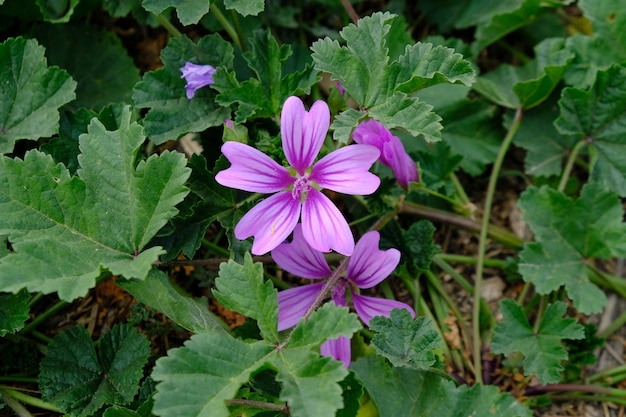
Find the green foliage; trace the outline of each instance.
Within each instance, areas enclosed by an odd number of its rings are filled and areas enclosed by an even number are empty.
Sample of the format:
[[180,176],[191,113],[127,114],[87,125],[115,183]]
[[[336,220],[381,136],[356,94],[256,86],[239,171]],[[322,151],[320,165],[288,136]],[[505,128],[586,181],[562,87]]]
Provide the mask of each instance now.
[[0,290],[15,291],[25,287],[32,291],[57,292],[61,298],[69,301],[86,293],[104,268],[128,278],[144,279],[162,249],[155,247],[142,251],[151,239],[177,211],[175,207],[187,193],[184,183],[189,174],[182,155],[168,152],[139,161],[136,154],[145,139],[140,126],[130,122],[130,112],[126,108],[118,130],[109,132],[97,118],[91,121],[87,134],[81,135],[78,176],[72,177],[64,166],[54,163],[51,157],[37,151],[28,152],[23,160],[4,157],[0,160],[0,207],[5,216],[0,217],[0,234],[7,235],[15,252],[0,259]]
[[256,320],[262,335],[268,341],[275,342],[279,340],[277,327],[278,319],[278,308],[277,293],[270,281],[263,281],[263,265],[259,263],[253,264],[250,254],[246,254],[243,266],[232,260],[220,266],[219,276],[216,280],[216,289],[213,293],[218,301],[226,307],[239,312]]
[[496,70],[478,78],[472,87],[485,97],[502,106],[513,109],[519,108],[528,109],[539,104],[549,97],[551,93],[560,81],[568,66],[574,57],[572,53],[564,48],[565,43],[564,39],[547,39],[535,47],[535,59],[520,68],[509,65],[500,65]]
[[389,318],[381,316],[374,317],[370,322],[369,328],[376,333],[372,341],[372,345],[379,355],[386,357],[394,367],[406,366],[415,369],[426,370],[435,364],[437,357],[437,350],[442,348],[443,342],[440,335],[434,328],[431,319],[422,316],[413,320],[408,310],[404,309],[392,309]]
[[220,92],[216,99],[220,105],[225,106],[238,105],[235,115],[235,123],[241,123],[252,118],[270,118],[279,114],[284,102],[289,96],[307,94],[311,91],[311,86],[319,80],[319,76],[309,64],[300,70],[289,73],[286,69],[286,62],[292,54],[292,48],[287,44],[279,45],[270,32],[258,30],[254,33],[254,37],[250,41],[250,50],[243,54],[246,63],[255,76],[243,81],[238,78],[236,73],[225,70],[220,70],[216,73],[213,88]]
[[519,270],[525,281],[532,282],[540,294],[547,294],[563,286],[577,309],[584,313],[599,312],[606,303],[606,297],[603,291],[590,281],[586,263],[591,259],[606,259],[624,252],[623,238],[626,227],[622,220],[623,216],[623,209],[616,194],[606,190],[598,184],[591,183],[584,186],[578,199],[574,200],[559,192],[546,186],[539,188],[530,188],[522,194],[519,205],[525,213],[525,218],[539,243],[526,244],[520,255]]
[[204,36],[196,44],[186,37],[177,37],[171,38],[166,48],[161,51],[161,59],[164,66],[158,70],[146,73],[141,81],[134,86],[133,99],[138,108],[150,108],[144,119],[144,127],[149,138],[157,144],[177,138],[187,132],[200,132],[212,126],[222,125],[225,119],[230,118],[230,110],[217,105],[215,101],[216,92],[208,87],[200,88],[192,99],[186,99],[185,80],[181,78],[180,68],[187,62],[212,66],[222,70],[231,68],[233,64],[233,48],[217,34]]
[[626,119],[626,114],[623,109],[626,104],[626,66],[616,65],[598,73],[594,84],[588,91],[573,87],[564,89],[559,103],[560,115],[555,124],[558,131],[565,135],[575,135],[581,140],[587,141],[596,152],[596,156],[591,168],[591,177],[592,181],[601,183],[618,193],[622,197],[626,196],[626,184],[623,180],[626,175],[626,130],[624,126]]
[[142,303],[163,313],[180,326],[190,331],[197,332],[224,330],[222,322],[209,311],[207,300],[203,298],[195,299],[187,295],[183,294],[174,287],[165,273],[153,268],[144,280],[134,280],[118,281],[117,283]]
[[[384,124],[388,128],[402,128],[414,135],[423,135],[427,141],[435,141],[441,138],[440,118],[431,111],[432,107],[409,95],[423,88],[445,82],[471,85],[475,77],[474,69],[461,55],[448,48],[427,43],[418,43],[406,46],[403,54],[393,62],[389,56],[388,35],[397,18],[389,13],[376,13],[359,20],[358,25],[348,25],[339,33],[346,42],[346,46],[341,46],[338,41],[326,38],[317,41],[311,46],[316,69],[330,73],[332,79],[339,81],[348,94],[362,107],[368,110],[370,116]],[[352,116],[342,120],[340,125],[333,126],[336,140],[346,142],[350,132],[346,122],[351,121],[352,128],[357,126],[353,111]]]
[[105,404],[127,404],[133,399],[139,388],[139,381],[143,374],[143,368],[150,352],[149,341],[133,328],[125,325],[116,325],[94,345],[85,327],[74,327],[56,336],[48,347],[48,353],[41,363],[41,373],[39,377],[39,384],[44,400],[52,403],[71,416],[91,416]]
[[29,317],[29,309],[28,301],[30,300],[30,296],[28,292],[23,290],[15,294],[0,294],[0,337],[4,337],[7,333],[14,333],[22,328],[25,322]]
[[204,0],[144,0],[142,3],[143,8],[150,12],[154,13],[158,15],[169,8],[175,8],[177,13],[178,18],[183,25],[197,24],[202,17],[208,13],[211,2]]
[[411,224],[408,230],[401,229],[393,223],[382,231],[390,234],[385,236],[387,245],[398,248],[403,255],[401,262],[406,265],[410,273],[414,274],[419,271],[423,271],[429,268],[433,256],[440,251],[440,247],[434,243],[433,234],[436,231],[434,226],[429,220],[421,220]]
[[257,15],[264,10],[265,7],[264,0],[225,0],[224,5],[227,10],[234,9],[240,14],[244,16],[253,15]]
[[234,398],[241,385],[248,381],[253,374],[266,369],[276,369],[276,380],[282,384],[279,400],[288,403],[291,416],[307,416],[331,415],[343,407],[342,392],[339,383],[348,375],[343,364],[326,357],[321,357],[314,351],[325,339],[351,335],[361,327],[355,315],[349,314],[347,308],[329,303],[312,314],[308,321],[301,321],[288,339],[281,342],[276,330],[277,314],[277,296],[270,283],[264,283],[261,264],[253,264],[248,253],[242,266],[231,260],[221,266],[215,295],[222,304],[256,319],[263,336],[270,339],[258,341],[242,341],[222,332],[205,332],[194,335],[182,348],[169,350],[168,356],[158,360],[152,375],[158,382],[153,413],[164,416],[176,411],[179,416],[229,416],[224,401]]
[[58,132],[59,116],[58,108],[71,101],[75,98],[76,82],[64,71],[56,67],[48,67],[44,54],[45,50],[34,40],[27,40],[20,37],[9,39],[0,44],[0,80],[2,84],[0,91],[0,155],[12,152],[15,141],[19,139],[29,139],[33,140],[54,135]]
[[568,355],[562,344],[562,339],[580,339],[584,338],[583,326],[576,323],[576,319],[570,318],[562,318],[568,306],[563,301],[548,305],[536,330],[530,324],[521,307],[512,300],[505,299],[500,302],[500,310],[503,316],[503,321],[495,327],[491,350],[495,353],[508,355],[518,352],[524,356],[523,364],[525,375],[536,375],[543,384],[560,382],[560,373],[563,369],[561,361],[566,360]]
[[533,413],[507,393],[500,393],[496,387],[477,385],[470,387],[464,385],[456,387],[454,383],[433,373],[401,367],[396,369],[379,356],[370,356],[353,363],[353,370],[364,385],[377,406],[379,415],[387,417],[413,417],[426,416],[449,417],[531,417]]

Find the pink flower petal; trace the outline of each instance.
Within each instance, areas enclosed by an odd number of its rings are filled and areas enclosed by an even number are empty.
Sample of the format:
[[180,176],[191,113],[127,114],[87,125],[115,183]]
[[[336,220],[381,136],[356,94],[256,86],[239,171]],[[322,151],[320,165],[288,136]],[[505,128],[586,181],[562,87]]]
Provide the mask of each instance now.
[[361,320],[368,326],[371,319],[376,316],[384,316],[389,317],[390,313],[394,308],[401,309],[408,309],[414,319],[415,313],[413,309],[408,305],[399,301],[389,299],[364,296],[359,294],[353,293],[352,300],[353,298],[353,306]]
[[289,175],[288,170],[280,165],[269,157],[258,150],[248,145],[237,142],[230,141],[223,144],[222,149],[223,154],[229,159],[231,165],[228,169],[218,172],[215,178],[218,183],[224,186],[251,192],[269,193],[273,193],[284,189],[292,184],[295,179]]
[[278,331],[282,331],[296,325],[304,315],[322,289],[325,283],[314,283],[284,290],[278,293]]
[[234,230],[234,234],[238,239],[243,240],[254,235],[254,240],[251,252],[256,255],[264,254],[274,249],[286,239],[296,226],[300,213],[300,208],[301,204],[299,200],[293,198],[290,191],[282,191],[260,202],[241,218]]
[[302,231],[305,239],[313,249],[322,252],[327,252],[334,250],[343,255],[350,256],[354,249],[354,242],[352,233],[347,222],[341,213],[328,197],[316,189],[310,189],[302,207]]
[[318,279],[324,278],[330,276],[332,272],[322,253],[318,251],[313,250],[303,237],[300,224],[297,224],[293,233],[292,243],[284,242],[272,251],[271,255],[275,262],[283,269],[297,276],[305,278]]
[[330,122],[330,112],[326,103],[322,101],[316,101],[311,108],[309,112],[306,111],[302,102],[298,97],[291,96],[284,103],[281,115],[281,130],[282,142],[286,159],[290,164],[300,175],[304,175],[306,169],[309,168],[317,156],[322,146],[328,130]]
[[418,180],[418,172],[414,161],[406,152],[402,143],[399,138],[395,136],[379,122],[372,119],[360,123],[353,133],[353,137],[354,141],[360,144],[368,144],[377,147],[380,151],[380,161],[387,166],[391,167],[399,183],[402,187],[407,188],[409,182]]
[[346,277],[360,288],[370,288],[378,284],[390,275],[399,263],[400,259],[400,252],[393,248],[383,251],[379,249],[380,234],[376,231],[372,231],[367,233],[357,242],[352,256],[349,261],[346,273]]
[[344,336],[340,336],[340,337],[336,339],[328,340],[320,346],[320,354],[324,356],[332,357],[336,360],[343,362],[346,369],[349,368],[350,363],[351,359],[351,354],[350,339]]
[[368,145],[349,145],[330,153],[317,162],[314,166],[311,173],[310,179],[316,182],[320,187],[329,189],[337,192],[354,195],[368,195],[374,192],[380,184],[379,177],[367,171],[371,166],[379,157],[380,153],[376,147]]

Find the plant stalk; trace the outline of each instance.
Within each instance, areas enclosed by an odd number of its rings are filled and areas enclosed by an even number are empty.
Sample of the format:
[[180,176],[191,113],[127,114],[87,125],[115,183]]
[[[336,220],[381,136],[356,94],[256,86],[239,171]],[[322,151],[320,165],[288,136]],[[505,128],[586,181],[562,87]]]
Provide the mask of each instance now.
[[479,384],[483,384],[482,373],[482,366],[481,331],[480,327],[481,295],[487,239],[489,234],[490,218],[496,186],[504,158],[521,123],[523,112],[521,107],[516,110],[514,119],[501,145],[499,152],[492,169],[486,195],[485,204],[480,232],[478,254],[476,269],[476,277],[474,287],[474,296],[472,320],[473,334],[473,358],[476,382]]

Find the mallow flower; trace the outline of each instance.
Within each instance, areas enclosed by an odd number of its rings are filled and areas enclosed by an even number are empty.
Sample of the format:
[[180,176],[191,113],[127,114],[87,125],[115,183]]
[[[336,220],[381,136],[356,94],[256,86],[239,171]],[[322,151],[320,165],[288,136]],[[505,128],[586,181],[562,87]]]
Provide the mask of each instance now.
[[[379,250],[380,234],[375,230],[363,235],[356,245],[347,265],[345,275],[341,277],[332,291],[331,298],[334,303],[340,306],[347,306],[349,298],[357,314],[367,327],[372,318],[379,315],[388,316],[393,308],[408,309],[414,318],[416,312],[408,305],[399,301],[362,295],[359,290],[373,287],[385,279],[399,265],[400,253],[397,249]],[[271,252],[272,258],[280,267],[294,275],[320,281],[314,283],[288,289],[278,293],[278,330],[282,331],[296,325],[306,312],[321,291],[325,283],[321,280],[333,274],[322,253],[309,246],[303,236],[301,228],[297,224],[291,242],[284,242]],[[349,339],[342,336],[337,339],[325,341],[320,348],[321,354],[331,356],[349,366],[351,356]]]
[[404,188],[408,188],[408,183],[414,181],[418,181],[418,174],[415,162],[406,152],[402,143],[399,138],[395,136],[379,122],[373,119],[369,119],[361,122],[353,132],[353,138],[356,143],[376,146],[380,152],[380,162],[391,168],[399,184]]
[[189,62],[186,62],[184,66],[180,68],[182,74],[181,78],[186,79],[186,94],[188,99],[192,99],[195,95],[196,91],[201,88],[210,85],[214,83],[213,75],[216,73],[216,69],[210,65],[200,65]]
[[378,148],[368,145],[349,145],[334,151],[319,160],[315,161],[325,139],[330,122],[330,110],[324,101],[316,101],[308,113],[299,97],[290,97],[285,102],[282,110],[280,127],[284,152],[289,167],[283,167],[262,152],[248,145],[237,142],[226,142],[221,150],[232,165],[216,175],[216,181],[222,185],[251,192],[264,193],[275,193],[259,203],[245,214],[234,228],[235,238],[244,239],[254,235],[252,254],[263,254],[275,248],[289,236],[301,217],[303,238],[315,249],[322,252],[333,250],[345,255],[353,254],[354,240],[347,222],[339,210],[321,190],[326,189],[341,193],[365,195],[373,193],[379,187],[380,179],[368,171],[379,156]]

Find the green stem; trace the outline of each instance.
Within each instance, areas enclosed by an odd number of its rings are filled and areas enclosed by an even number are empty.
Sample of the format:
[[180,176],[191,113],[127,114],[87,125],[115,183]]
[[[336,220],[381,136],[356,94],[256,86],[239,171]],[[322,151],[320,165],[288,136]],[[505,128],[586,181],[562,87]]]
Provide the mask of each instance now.
[[166,29],[171,36],[176,37],[182,36],[181,32],[164,16],[160,14],[154,14],[155,17],[161,26]]
[[626,379],[626,365],[622,365],[616,367],[604,370],[596,373],[588,377],[587,380],[591,383],[605,381],[611,384],[618,383]]
[[594,394],[589,395],[585,395],[576,393],[566,393],[568,394],[552,395],[548,398],[555,400],[562,401],[570,401],[572,400],[586,402],[601,402],[612,403],[622,405],[626,405],[626,398],[622,396],[606,396]]
[[454,187],[457,194],[465,207],[469,209],[473,204],[466,193],[463,187],[458,178],[454,173],[450,173],[449,177]]
[[584,146],[588,143],[587,140],[582,140],[577,143],[571,151],[568,157],[566,164],[564,168],[563,173],[558,186],[558,191],[563,192],[566,186],[575,162],[578,155],[583,146]]
[[609,337],[626,325],[626,312],[623,312],[620,316],[615,319],[611,324],[597,334],[597,336],[605,339]]
[[215,2],[211,2],[210,6],[210,10],[213,14],[220,24],[228,34],[239,49],[243,51],[242,45],[238,34],[234,27],[230,23],[225,17],[221,10],[217,7]]
[[[447,223],[475,232],[481,231],[481,225],[471,219],[461,215],[434,208],[421,205],[410,202],[402,201],[398,207],[397,213],[408,214],[428,219],[432,221]],[[491,239],[495,240],[508,247],[515,249],[521,248],[525,241],[509,231],[496,225],[488,225],[487,233]]]
[[23,335],[28,334],[32,330],[39,326],[43,322],[54,315],[63,308],[70,303],[63,301],[58,301],[57,303],[44,312],[38,315],[35,319],[25,326],[20,333]]
[[[19,391],[4,386],[0,386],[0,391],[2,394],[3,399],[11,398],[12,399],[31,406],[50,411],[59,413],[61,411],[55,406],[40,399],[36,397],[30,396]],[[32,416],[28,412],[27,416]]]
[[473,358],[476,382],[482,385],[482,368],[481,339],[480,319],[481,303],[480,305],[486,247],[490,223],[490,219],[493,201],[497,182],[504,158],[521,123],[522,117],[522,109],[518,107],[513,121],[501,145],[499,152],[492,169],[487,191],[484,210],[480,232],[478,252],[478,258],[476,266],[476,277],[474,287],[474,298],[472,319],[473,337]]
[[[440,253],[435,256],[444,261],[450,263],[450,262],[471,265],[475,265],[477,261],[475,257],[463,255],[451,254],[444,253]],[[506,261],[497,259],[485,259],[484,266],[502,269],[506,266]]]
[[232,406],[241,406],[260,409],[276,411],[286,414],[289,414],[289,407],[285,404],[277,404],[266,402],[258,401],[243,399],[233,399],[224,401],[226,404]]

